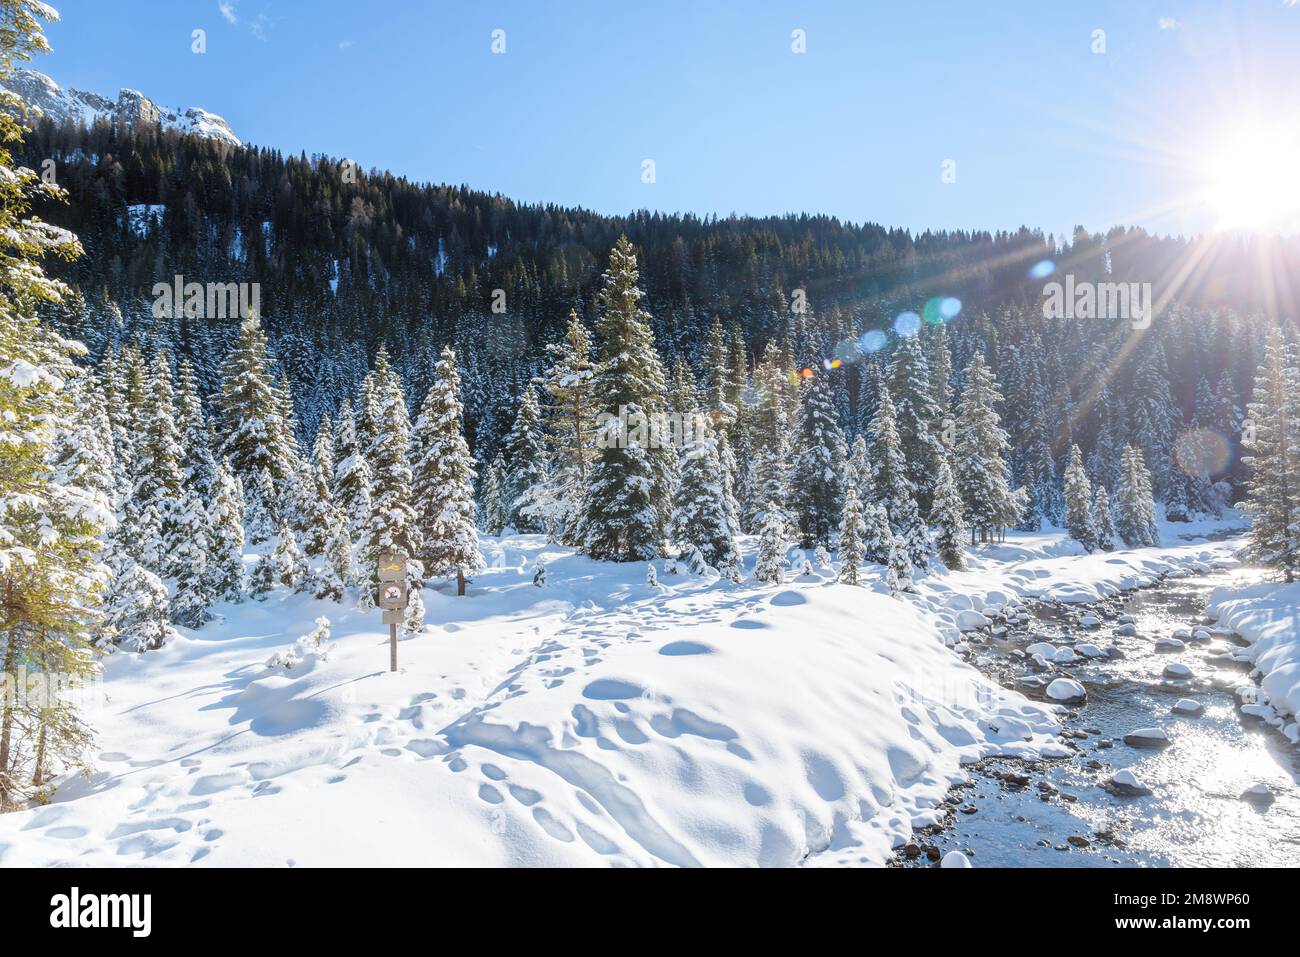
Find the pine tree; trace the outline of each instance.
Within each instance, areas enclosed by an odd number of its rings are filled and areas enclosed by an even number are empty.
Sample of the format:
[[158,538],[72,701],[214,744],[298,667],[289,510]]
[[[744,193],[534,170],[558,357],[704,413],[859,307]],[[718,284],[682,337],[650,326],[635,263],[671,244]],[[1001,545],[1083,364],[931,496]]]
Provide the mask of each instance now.
[[552,362],[542,381],[547,401],[543,410],[551,467],[546,498],[548,505],[545,522],[553,537],[567,544],[577,544],[574,536],[579,518],[583,490],[593,451],[594,419],[590,396],[595,370],[591,357],[590,335],[575,311],[571,310],[563,342],[546,346]]
[[489,467],[484,481],[481,505],[482,523],[485,533],[496,536],[502,534],[508,519],[504,490],[505,478],[504,458],[498,454]]
[[408,593],[408,603],[404,612],[403,631],[407,636],[422,633],[425,628],[425,608],[419,588],[411,588]]
[[386,350],[381,347],[376,359],[371,394],[371,445],[365,452],[372,475],[372,511],[369,527],[363,542],[364,562],[369,567],[375,566],[381,553],[392,552],[410,558],[420,554],[419,528],[416,518],[412,485],[413,479],[408,452],[412,435],[412,429],[399,375],[391,365]]
[[883,506],[893,533],[898,539],[911,565],[924,567],[929,555],[930,547],[928,532],[920,516],[895,422],[892,397],[887,387],[882,386],[878,399],[876,413],[871,424],[871,458],[874,468],[874,496]]
[[196,489],[187,487],[175,513],[176,520],[182,531],[171,561],[175,580],[175,591],[171,601],[171,613],[174,621],[192,628],[199,628],[211,620],[210,607],[216,599],[213,588],[213,573],[209,566],[214,552],[209,511]]
[[784,557],[786,545],[786,524],[780,510],[776,508],[775,503],[770,503],[763,511],[765,518],[760,534],[760,539],[754,574],[756,581],[779,584],[784,581]]
[[1066,523],[1068,533],[1090,552],[1097,546],[1097,535],[1093,510],[1093,491],[1083,464],[1082,454],[1078,445],[1073,445],[1071,452],[1071,457],[1065,475]]
[[[90,640],[105,576],[98,562],[101,534],[114,519],[102,493],[64,482],[50,456],[58,433],[72,417],[65,384],[78,374],[73,361],[86,351],[37,319],[37,308],[58,305],[71,290],[43,274],[42,257],[76,258],[82,250],[74,235],[27,216],[35,197],[57,201],[67,198],[62,189],[43,183],[31,168],[14,168],[8,146],[21,140],[19,97],[4,92],[0,121],[0,423],[0,595],[7,596],[0,622],[0,686],[10,690],[31,671],[48,672],[76,682],[91,674],[94,664]],[[0,811],[17,807],[27,793],[46,792],[55,762],[77,762],[91,739],[72,704],[63,702],[47,707],[41,695],[21,696],[0,694]],[[5,0],[0,38],[0,82],[10,82],[16,62],[49,50],[40,22],[55,15],[47,5]]]
[[317,557],[325,554],[328,544],[333,535],[331,524],[340,521],[346,523],[346,517],[334,506],[333,487],[335,466],[332,424],[328,416],[323,416],[313,442],[311,462],[305,463],[306,481],[300,486],[310,490],[311,499],[306,505],[306,526],[303,530],[304,536],[304,551],[308,556]]
[[251,483],[244,486],[245,505],[244,514],[247,542],[253,545],[261,544],[269,540],[276,530],[279,519],[275,503],[277,498],[271,473],[264,468],[254,473]]
[[245,504],[242,484],[224,459],[217,463],[212,504],[209,509],[212,540],[211,556],[208,566],[211,593],[218,600],[237,601],[242,597],[244,585],[243,553],[245,542],[244,519]]
[[849,485],[846,491],[840,530],[840,558],[841,566],[837,577],[840,582],[853,585],[859,584],[859,567],[863,561],[863,518],[861,505],[854,485]]
[[971,530],[972,540],[990,541],[1008,526],[1016,524],[1025,506],[1012,488],[1006,458],[1011,446],[995,407],[1003,400],[996,380],[981,354],[975,353],[963,374],[964,384],[961,395],[956,423],[955,461],[957,487],[961,494],[967,522]]
[[847,463],[845,481],[846,487],[852,487],[858,495],[860,501],[865,497],[873,494],[874,488],[873,468],[870,461],[866,439],[863,434],[858,434],[853,441]]
[[957,488],[947,456],[943,455],[938,460],[938,470],[936,476],[933,504],[929,518],[929,524],[937,529],[935,540],[938,557],[949,570],[961,570],[964,566],[963,550],[966,533],[963,502]]
[[800,547],[809,548],[829,543],[832,531],[840,524],[846,459],[844,438],[839,428],[826,377],[814,377],[806,382],[803,401],[796,431],[794,435],[790,487],[790,502],[800,536]]
[[310,584],[310,568],[292,529],[286,522],[280,526],[277,546],[273,554],[274,576],[278,583],[295,591],[300,591]]
[[[218,431],[223,438],[219,453],[229,459],[233,471],[243,480],[247,491],[264,469],[276,484],[286,478],[290,465],[289,452],[292,440],[283,417],[284,405],[272,379],[266,338],[257,315],[242,320],[237,342],[225,359],[221,372],[221,389],[215,403]],[[278,501],[264,502],[271,515],[278,517]]]
[[323,566],[316,584],[315,597],[340,602],[344,600],[347,588],[356,576],[352,560],[352,546],[345,522],[335,521],[328,529],[323,550]]
[[333,495],[335,503],[347,522],[349,535],[354,542],[360,541],[369,531],[373,509],[371,493],[372,475],[361,445],[350,403],[345,399],[339,414],[334,453]]
[[[605,419],[598,427],[597,448],[587,478],[580,538],[582,550],[594,558],[621,561],[647,560],[660,553],[667,525],[675,450],[647,440],[634,429],[639,424],[647,427],[665,413],[666,380],[646,312],[639,303],[642,297],[633,247],[625,235],[620,237],[612,251],[599,298],[600,314],[597,330],[600,340],[599,362],[592,386],[593,405]],[[634,430],[624,430],[624,422],[632,424]]]
[[1300,370],[1294,346],[1284,342],[1278,330],[1274,327],[1269,334],[1262,363],[1257,372],[1252,399],[1247,408],[1246,450],[1249,454],[1245,461],[1250,470],[1244,509],[1251,515],[1250,550],[1256,560],[1281,570],[1287,582],[1295,581],[1300,569]]
[[547,471],[547,454],[542,430],[540,409],[535,389],[530,385],[524,389],[514,424],[506,440],[508,475],[506,494],[509,507],[507,524],[524,533],[533,533],[546,530],[548,476]]
[[141,652],[161,648],[175,636],[175,631],[169,624],[171,613],[167,590],[160,578],[130,559],[125,559],[114,574],[111,586],[104,598],[104,611],[102,623],[99,628],[99,642],[103,647],[111,644],[128,651]]
[[155,514],[160,540],[141,546],[151,557],[150,569],[163,577],[175,577],[179,571],[175,558],[185,531],[179,522],[182,494],[181,448],[169,361],[165,353],[159,353],[151,368],[145,401],[143,431],[137,442],[137,471],[131,506],[135,514]]
[[932,499],[936,460],[945,453],[935,430],[941,417],[940,409],[935,403],[928,365],[919,335],[901,337],[889,363],[887,389],[894,406],[894,414],[902,454],[907,466],[907,473],[919,508],[927,513]]
[[476,530],[473,491],[475,464],[462,433],[463,412],[455,353],[449,347],[444,349],[435,370],[434,382],[426,396],[415,428],[414,455],[415,459],[414,478],[415,499],[419,510],[415,520],[422,545],[420,558],[427,573],[433,576],[456,575],[459,595],[465,594],[465,579],[484,567]]
[[[784,399],[785,375],[779,350],[775,342],[769,341],[763,357],[755,371],[755,391],[753,407],[749,411],[746,433],[749,455],[749,471],[748,486],[749,512],[745,519],[746,527],[757,533],[766,523],[766,507],[770,504],[778,506],[786,500],[789,482],[788,467],[789,426],[787,404]],[[788,520],[783,508],[781,512],[783,520]]]
[[1098,484],[1095,493],[1093,507],[1093,513],[1095,520],[1096,545],[1100,550],[1109,551],[1114,550],[1116,533],[1113,511],[1109,494],[1104,485]]
[[739,562],[721,479],[721,471],[715,438],[702,428],[692,431],[681,451],[678,486],[674,494],[675,506],[673,519],[674,537],[679,542],[697,548],[708,565],[718,567]]
[[1121,475],[1116,497],[1116,532],[1130,548],[1154,546],[1159,544],[1159,536],[1155,518],[1151,479],[1144,463],[1141,450],[1131,445],[1126,448],[1121,461]]

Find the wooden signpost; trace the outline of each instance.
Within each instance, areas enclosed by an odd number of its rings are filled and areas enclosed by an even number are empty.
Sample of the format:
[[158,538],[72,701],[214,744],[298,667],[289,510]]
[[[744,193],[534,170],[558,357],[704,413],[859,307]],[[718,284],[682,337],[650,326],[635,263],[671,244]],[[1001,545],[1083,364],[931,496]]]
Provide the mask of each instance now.
[[407,558],[400,554],[389,552],[380,555],[378,565],[379,592],[378,603],[383,612],[383,622],[390,625],[390,672],[397,672],[397,627],[403,622],[408,601],[407,572]]

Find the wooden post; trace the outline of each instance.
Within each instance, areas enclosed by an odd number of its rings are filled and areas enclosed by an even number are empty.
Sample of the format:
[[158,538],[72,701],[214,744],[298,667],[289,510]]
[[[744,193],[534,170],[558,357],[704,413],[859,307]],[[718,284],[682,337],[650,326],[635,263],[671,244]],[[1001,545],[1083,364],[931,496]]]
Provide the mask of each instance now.
[[397,672],[397,624],[390,624],[390,672]]
[[457,596],[464,596],[466,592],[466,579],[463,570],[458,567],[457,572]]

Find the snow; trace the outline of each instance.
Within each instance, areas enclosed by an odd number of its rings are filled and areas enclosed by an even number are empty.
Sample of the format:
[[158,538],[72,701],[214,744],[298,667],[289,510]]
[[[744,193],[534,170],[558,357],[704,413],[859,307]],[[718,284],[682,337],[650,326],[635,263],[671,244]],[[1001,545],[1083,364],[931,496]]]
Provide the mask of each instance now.
[[[277,590],[266,601],[216,607],[224,619],[142,655],[122,651],[108,658],[89,719],[99,732],[92,778],[67,777],[49,806],[0,816],[0,866],[113,864],[254,866],[441,865],[880,865],[935,813],[951,785],[966,778],[963,766],[991,755],[1067,757],[1052,703],[1035,703],[988,680],[954,653],[959,610],[1018,605],[1022,596],[1107,593],[1132,579],[1229,562],[1234,543],[1201,543],[1096,556],[1079,555],[1058,533],[1023,535],[974,554],[971,570],[922,578],[915,594],[891,599],[869,565],[863,587],[835,583],[831,571],[781,586],[678,574],[647,586],[644,563],[602,564],[528,534],[483,538],[488,565],[462,599],[448,586],[424,590],[427,630],[399,641],[399,672],[388,672],[388,635],[377,613]],[[329,619],[329,639],[300,642],[321,615]],[[750,571],[757,541],[747,537],[741,545]],[[531,583],[538,564],[548,569],[545,589]]]
[[1168,678],[1179,679],[1186,679],[1192,677],[1192,671],[1189,666],[1181,662],[1171,662],[1163,669],[1163,675]]
[[944,855],[940,863],[941,868],[971,869],[973,867],[968,856],[964,853],[958,850],[953,850]]
[[1054,680],[1049,684],[1046,690],[1047,696],[1053,700],[1065,703],[1075,703],[1082,702],[1086,696],[1085,688],[1075,680],[1061,677]]
[[1230,629],[1250,643],[1243,653],[1259,672],[1260,689],[1273,709],[1292,718],[1289,735],[1294,742],[1300,739],[1294,720],[1300,716],[1300,614],[1300,583],[1266,582],[1239,589],[1217,588],[1208,599],[1207,612],[1223,627]]
[[1186,716],[1199,716],[1204,713],[1204,705],[1194,699],[1188,698],[1181,698],[1173,705],[1172,709],[1173,713]]
[[145,237],[154,229],[161,225],[165,204],[134,204],[127,206],[127,226],[130,232],[139,237]]

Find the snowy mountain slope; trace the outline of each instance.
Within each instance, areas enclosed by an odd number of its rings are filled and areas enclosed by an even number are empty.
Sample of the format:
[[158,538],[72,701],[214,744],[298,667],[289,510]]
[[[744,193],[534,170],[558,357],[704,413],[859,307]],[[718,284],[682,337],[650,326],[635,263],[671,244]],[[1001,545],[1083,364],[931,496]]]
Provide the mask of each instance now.
[[58,122],[70,119],[88,126],[101,119],[115,122],[120,120],[130,125],[143,122],[161,125],[165,129],[172,129],[213,139],[235,146],[242,145],[224,118],[200,108],[174,109],[156,104],[137,90],[121,89],[116,102],[96,93],[61,87],[47,75],[31,69],[18,69],[5,86],[38,112]]
[[[661,588],[645,584],[645,566],[597,563],[528,535],[485,540],[491,569],[477,578],[468,599],[427,591],[429,631],[400,642],[400,672],[388,674],[387,636],[377,614],[281,593],[264,602],[222,607],[228,619],[143,656],[119,652],[107,661],[101,708],[89,716],[101,731],[94,777],[64,782],[52,806],[0,816],[0,864],[421,865],[791,865],[802,861],[880,864],[962,775],[961,763],[992,752],[1063,754],[1050,707],[993,686],[944,645],[956,639],[954,594],[978,606],[1061,576],[1103,591],[1148,566],[1172,570],[1228,561],[1235,543],[1202,543],[1101,557],[1073,555],[1051,534],[1013,537],[1014,561],[983,560],[979,570],[927,579],[918,595],[897,602],[883,593],[831,583],[828,570],[778,586],[737,585],[660,572]],[[265,667],[266,659],[308,631],[322,612],[335,620],[325,659],[310,656],[292,671]],[[551,585],[532,587],[532,566],[543,558]]]

